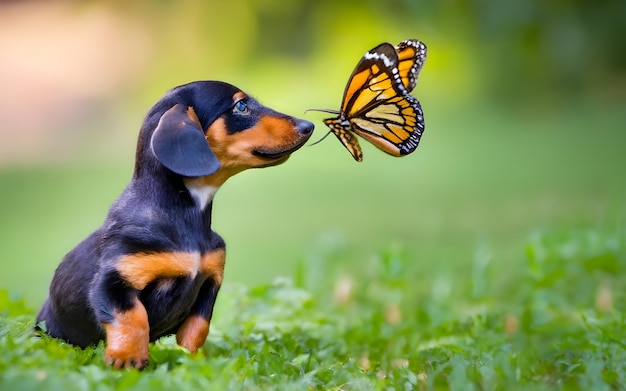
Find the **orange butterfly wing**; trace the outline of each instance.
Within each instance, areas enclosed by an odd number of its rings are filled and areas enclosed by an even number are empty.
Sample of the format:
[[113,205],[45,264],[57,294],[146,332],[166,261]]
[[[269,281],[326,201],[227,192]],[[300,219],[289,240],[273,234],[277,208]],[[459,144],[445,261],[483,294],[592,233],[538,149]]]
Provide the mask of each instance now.
[[426,45],[417,40],[411,39],[400,42],[396,47],[399,61],[398,68],[403,85],[406,87],[407,91],[411,92],[415,87],[417,82],[417,78],[426,59],[427,50]]
[[[382,44],[377,47],[367,52],[357,65],[349,79],[348,85],[345,87],[340,116],[333,118],[325,119],[324,122],[331,130],[344,146],[352,155],[356,161],[362,161],[362,151],[357,139],[353,134],[354,129],[349,118],[351,118],[351,114],[355,109],[359,109],[363,110],[372,100],[381,95],[379,90],[385,87],[389,88],[391,85],[390,79],[384,76],[378,80],[372,80],[373,76],[371,72],[372,68],[377,71],[393,65],[397,60],[393,58],[396,56],[394,48],[389,44]],[[376,91],[363,88],[369,84],[379,84],[375,87]],[[387,97],[383,94],[382,98]]]
[[357,139],[351,134],[354,132],[385,152],[394,156],[402,156],[415,151],[424,128],[423,113],[419,102],[408,93],[415,86],[417,75],[425,58],[426,46],[415,39],[401,42],[396,49],[390,44],[384,43],[367,52],[357,65],[351,76],[344,92],[340,113],[338,117],[326,119],[325,123],[357,161],[362,161],[362,152]]

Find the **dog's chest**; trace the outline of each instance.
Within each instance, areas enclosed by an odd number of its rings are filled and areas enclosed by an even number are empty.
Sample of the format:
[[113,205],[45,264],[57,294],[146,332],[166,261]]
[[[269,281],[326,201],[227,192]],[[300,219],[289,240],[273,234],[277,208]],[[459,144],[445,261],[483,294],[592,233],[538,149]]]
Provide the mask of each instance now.
[[150,331],[151,339],[156,339],[163,335],[175,332],[180,323],[187,317],[197,300],[202,284],[205,283],[206,277],[199,273],[195,278],[165,278],[156,280],[145,288],[140,294],[140,298],[147,311],[150,324]]
[[220,248],[200,255],[195,253],[178,253],[169,257],[163,254],[162,270],[158,271],[158,259],[153,259],[151,271],[156,272],[141,290],[140,297],[145,306],[149,316],[151,332],[151,336],[155,338],[161,335],[174,331],[190,312],[197,300],[203,284],[220,283],[223,277],[224,259],[224,249]]
[[203,253],[190,251],[164,251],[152,253],[138,253],[126,255],[118,260],[116,264],[116,270],[128,284],[138,290],[142,290],[149,285],[156,285],[162,290],[169,286],[169,280],[182,278],[187,279],[194,279],[199,275],[214,278],[216,274],[223,272],[224,260],[224,248],[219,248]]
[[204,210],[208,204],[212,201],[219,187],[205,184],[201,182],[192,180],[185,181],[185,185],[196,204],[201,210]]

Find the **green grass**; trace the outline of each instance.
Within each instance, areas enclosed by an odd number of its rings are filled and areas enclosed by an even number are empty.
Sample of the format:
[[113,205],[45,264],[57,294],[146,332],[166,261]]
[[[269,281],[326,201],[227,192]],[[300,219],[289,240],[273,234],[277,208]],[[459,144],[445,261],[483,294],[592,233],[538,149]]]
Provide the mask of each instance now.
[[[193,357],[176,347],[170,337],[151,346],[151,365],[145,372],[112,371],[102,363],[103,345],[83,351],[47,338],[32,337],[33,317],[45,296],[52,273],[64,253],[101,223],[107,208],[128,181],[132,168],[132,145],[127,147],[128,160],[102,163],[79,156],[81,163],[9,168],[0,171],[0,287],[10,292],[0,297],[0,389],[366,389],[617,389],[625,382],[623,333],[626,205],[624,109],[597,105],[507,113],[484,109],[428,110],[428,130],[416,155],[395,160],[364,144],[365,161],[356,165],[333,139],[296,153],[285,166],[243,173],[229,181],[215,198],[214,226],[229,244],[224,288],[218,300],[211,334],[200,355]],[[289,276],[294,283],[274,282],[277,276]],[[334,291],[351,287],[347,297]]]
[[[143,372],[114,370],[103,365],[103,345],[82,350],[50,338],[33,336],[33,312],[21,301],[11,300],[5,291],[0,296],[0,389],[74,390],[93,389],[141,390],[150,389],[448,389],[459,390],[484,389],[569,389],[618,390],[626,381],[626,353],[623,285],[626,281],[626,231],[562,230],[531,237],[522,256],[524,263],[515,283],[494,291],[489,288],[492,265],[486,249],[473,260],[473,273],[433,282],[427,291],[417,286],[409,268],[410,258],[402,248],[391,248],[378,254],[359,277],[338,279],[335,291],[316,291],[317,281],[306,280],[314,266],[302,263],[293,281],[284,279],[252,288],[227,283],[216,308],[212,332],[200,353],[194,357],[176,346],[172,338],[164,338],[151,346],[149,367]],[[327,275],[332,275],[333,266],[325,264]]]

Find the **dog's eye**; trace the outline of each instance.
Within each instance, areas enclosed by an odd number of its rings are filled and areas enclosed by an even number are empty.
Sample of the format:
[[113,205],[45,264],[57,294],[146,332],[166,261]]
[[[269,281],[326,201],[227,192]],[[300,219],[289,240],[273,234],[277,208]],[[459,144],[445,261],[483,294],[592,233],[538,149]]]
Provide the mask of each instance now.
[[249,109],[247,104],[245,101],[241,100],[235,103],[234,110],[235,112],[244,113],[242,114],[248,113]]

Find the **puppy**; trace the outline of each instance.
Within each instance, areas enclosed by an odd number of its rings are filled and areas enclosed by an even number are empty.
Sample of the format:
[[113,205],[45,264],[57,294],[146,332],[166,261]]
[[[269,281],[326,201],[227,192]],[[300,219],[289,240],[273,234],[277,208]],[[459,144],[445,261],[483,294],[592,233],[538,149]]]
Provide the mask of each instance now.
[[55,272],[50,288],[50,293],[37,318],[38,325],[50,335],[82,347],[106,340],[105,361],[117,368],[143,368],[148,364],[148,343],[168,334],[176,334],[177,343],[194,353],[203,345],[208,334],[215,301],[222,283],[225,260],[225,242],[211,229],[213,198],[216,192],[228,178],[246,169],[273,166],[283,163],[310,138],[314,128],[312,123],[279,113],[262,105],[234,86],[220,81],[198,81],[174,88],[152,107],[145,118],[138,137],[134,173],[130,183],[111,207],[103,225],[67,254]]

